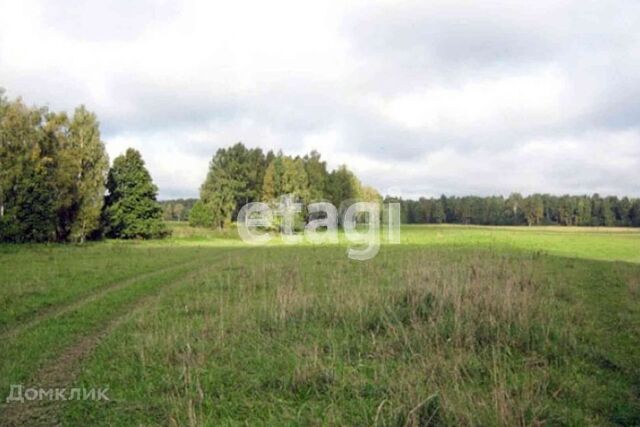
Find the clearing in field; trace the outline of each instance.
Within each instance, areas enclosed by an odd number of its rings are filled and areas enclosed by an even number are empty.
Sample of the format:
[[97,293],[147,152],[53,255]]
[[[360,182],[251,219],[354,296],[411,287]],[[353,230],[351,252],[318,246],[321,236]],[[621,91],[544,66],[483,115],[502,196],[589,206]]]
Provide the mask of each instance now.
[[[175,223],[173,237],[167,241],[94,243],[83,245],[0,245],[0,396],[1,425],[63,424],[68,425],[309,425],[435,425],[640,424],[640,232],[631,230],[436,226],[403,227],[401,245],[383,245],[377,257],[364,263],[347,259],[344,245],[318,246],[313,245],[248,247],[230,233],[203,232]],[[29,401],[5,403],[13,384],[29,388],[108,388],[108,400]]]

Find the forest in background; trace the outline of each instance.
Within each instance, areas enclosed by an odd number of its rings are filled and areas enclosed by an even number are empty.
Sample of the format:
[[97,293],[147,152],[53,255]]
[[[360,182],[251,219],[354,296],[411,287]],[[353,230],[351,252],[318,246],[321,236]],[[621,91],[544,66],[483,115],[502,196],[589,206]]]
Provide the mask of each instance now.
[[401,200],[402,223],[430,223],[435,224],[444,223],[490,225],[553,225],[576,226],[640,226],[640,199],[626,197],[591,195],[565,195],[535,194],[524,196],[518,193],[513,193],[507,197],[499,196],[479,197],[475,196],[455,197],[442,196],[438,198],[421,198],[417,200]]
[[640,199],[614,196],[586,195],[581,196],[540,194],[480,197],[475,196],[426,198],[410,200],[381,196],[374,188],[364,185],[345,164],[331,171],[316,150],[300,157],[245,147],[242,143],[218,149],[212,158],[206,178],[201,187],[199,198],[157,202],[157,191],[140,152],[130,149],[115,159],[110,167],[96,116],[81,105],[70,115],[64,112],[54,112],[45,107],[29,107],[20,99],[9,101],[0,88],[0,242],[80,242],[105,236],[115,238],[150,238],[167,236],[168,232],[163,220],[189,221],[192,226],[223,228],[235,220],[241,207],[247,203],[258,201],[276,204],[282,195],[289,195],[305,205],[317,201],[329,201],[341,210],[351,201],[400,201],[403,223],[444,223],[502,225],[640,226]]
[[159,203],[163,211],[163,219],[166,221],[188,221],[190,212],[194,205],[199,200],[196,198],[182,198],[178,199],[174,199],[160,200]]
[[442,196],[415,200],[398,198],[387,195],[383,198],[374,188],[366,186],[344,165],[330,172],[319,154],[314,151],[304,156],[288,156],[270,151],[265,154],[260,148],[247,148],[241,142],[230,147],[219,149],[211,160],[207,177],[201,187],[199,199],[166,200],[162,202],[165,220],[189,220],[190,225],[221,228],[235,219],[240,208],[246,203],[258,201],[273,203],[282,195],[288,194],[305,204],[317,201],[328,201],[339,207],[347,201],[354,200],[401,203],[401,221],[406,224],[439,223],[491,225],[554,225],[577,226],[640,226],[640,198],[592,195],[567,195],[533,194],[525,196],[515,192],[508,196]]
[[[518,193],[514,193],[507,197],[501,196],[478,197],[474,196],[455,197],[443,195],[437,198],[422,198],[415,200],[390,197],[385,197],[383,202],[401,202],[401,223],[406,224],[464,224],[487,225],[553,225],[576,226],[624,226],[640,227],[640,199],[612,196],[603,197],[597,194],[590,196],[584,195],[580,196],[539,194],[524,196]],[[199,199],[192,198],[160,201],[164,219],[170,221],[188,221],[190,210]]]

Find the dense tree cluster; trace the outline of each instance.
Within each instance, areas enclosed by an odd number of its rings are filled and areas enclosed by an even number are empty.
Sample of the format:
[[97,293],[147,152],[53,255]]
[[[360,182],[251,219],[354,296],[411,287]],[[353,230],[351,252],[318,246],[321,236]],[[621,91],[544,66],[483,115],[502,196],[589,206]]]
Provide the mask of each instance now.
[[108,159],[101,141],[96,117],[83,107],[78,107],[72,117],[43,108],[27,107],[20,99],[10,102],[0,93],[0,239],[6,241],[82,241],[98,230],[104,195],[104,183],[108,168]]
[[236,218],[241,207],[247,203],[256,201],[275,202],[283,195],[290,195],[306,205],[315,201],[329,201],[338,206],[348,199],[381,200],[380,196],[374,189],[362,185],[355,175],[344,166],[330,172],[318,153],[314,151],[304,156],[289,157],[281,152],[276,154],[270,151],[265,154],[260,148],[247,148],[241,142],[230,147],[219,149],[211,160],[208,174],[200,190],[200,199],[190,211],[189,220],[192,225],[221,228]]
[[417,200],[402,200],[402,222],[407,223],[447,223],[493,225],[561,225],[584,226],[640,226],[640,199],[620,198],[613,196],[602,197],[597,194],[590,196],[557,196],[546,194],[534,194],[524,197],[517,192],[505,198],[501,196],[479,197],[472,196],[460,197],[421,198]]
[[[0,88],[0,241],[17,242],[66,241],[81,242],[88,238],[100,236],[106,227],[114,237],[133,237],[118,235],[107,219],[118,217],[105,215],[105,185],[109,169],[108,157],[100,137],[99,124],[96,116],[82,106],[77,108],[71,118],[65,113],[51,112],[47,108],[29,107],[20,100],[9,101]],[[155,186],[152,191],[146,191],[137,196],[139,201],[149,197],[155,204]],[[114,181],[107,199],[113,201],[117,185],[131,185],[123,182],[118,183]],[[143,215],[152,215],[151,211]]]

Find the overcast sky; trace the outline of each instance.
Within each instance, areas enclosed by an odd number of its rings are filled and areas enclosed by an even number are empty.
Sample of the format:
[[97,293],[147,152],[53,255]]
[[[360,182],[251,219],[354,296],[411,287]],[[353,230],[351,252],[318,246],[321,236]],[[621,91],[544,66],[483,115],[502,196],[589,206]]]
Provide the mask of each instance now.
[[237,142],[297,155],[315,149],[334,167],[345,162],[365,182],[382,192],[408,196],[450,194],[507,194],[511,192],[594,193],[640,196],[640,1],[579,1],[491,2],[469,1],[363,2],[241,1],[214,2],[206,1],[8,1],[0,0],[0,84],[11,97],[22,96],[26,102],[69,111],[81,103],[98,114],[106,147],[112,159],[131,145],[141,151],[163,198],[196,196],[215,149]]

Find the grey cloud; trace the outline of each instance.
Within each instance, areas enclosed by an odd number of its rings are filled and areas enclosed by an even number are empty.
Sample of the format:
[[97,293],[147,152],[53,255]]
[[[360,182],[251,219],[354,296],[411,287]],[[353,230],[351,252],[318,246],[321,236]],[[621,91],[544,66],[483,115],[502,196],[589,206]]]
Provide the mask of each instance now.
[[146,81],[142,78],[138,78],[117,73],[108,83],[107,90],[114,95],[117,102],[99,111],[103,121],[103,125],[106,134],[116,134],[122,132],[152,132],[160,129],[181,128],[200,125],[209,121],[225,121],[232,120],[243,114],[246,109],[246,100],[241,99],[238,95],[232,93],[213,96],[201,87],[191,87],[187,85],[175,86],[171,84],[160,84]]
[[[396,186],[418,193],[489,194],[516,191],[639,193],[635,170],[640,169],[640,151],[619,154],[633,159],[622,167],[615,158],[599,159],[607,135],[640,127],[640,5],[629,1],[599,2],[538,2],[524,6],[519,2],[444,2],[368,3],[349,9],[338,27],[348,50],[350,64],[328,64],[348,70],[336,80],[317,78],[285,68],[264,80],[267,84],[248,90],[229,84],[208,85],[206,79],[197,82],[135,74],[129,68],[104,70],[107,102],[93,96],[87,81],[73,79],[67,69],[23,70],[2,62],[2,43],[0,39],[0,67],[10,83],[9,95],[23,94],[28,102],[50,102],[52,107],[69,109],[82,102],[99,114],[105,139],[127,135],[151,146],[157,134],[190,157],[207,160],[219,147],[241,140],[249,145],[295,152],[303,150],[305,136],[337,132],[344,145],[326,154],[339,163],[344,156],[399,165],[393,177],[362,170],[363,180],[381,189]],[[409,128],[386,117],[368,102],[373,97],[384,99],[415,93],[427,86],[459,89],[465,84],[522,74],[545,66],[557,69],[568,80],[558,120],[546,122],[538,117],[506,118],[490,125],[483,123],[468,127],[449,125],[437,130]],[[95,44],[97,53],[105,43],[134,41],[146,32],[170,23],[181,7],[168,3],[160,8],[141,2],[106,5],[91,2],[71,7],[45,8],[45,24],[70,38]],[[533,140],[561,140],[569,138],[582,141],[584,153],[594,153],[593,159],[573,153],[527,158],[517,151]],[[415,175],[404,173],[403,164],[419,169],[429,155],[447,149],[457,153],[445,172],[436,165]],[[195,191],[166,175],[159,178],[163,198],[191,194]],[[216,68],[203,69],[213,81],[219,83]],[[603,140],[584,136],[597,131],[603,134]],[[195,55],[218,55],[214,52],[199,52]]]

